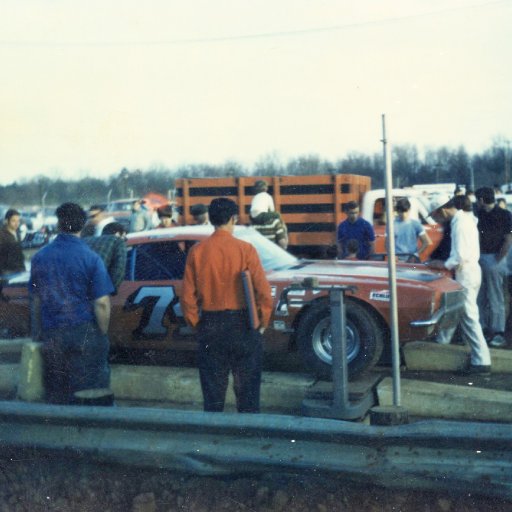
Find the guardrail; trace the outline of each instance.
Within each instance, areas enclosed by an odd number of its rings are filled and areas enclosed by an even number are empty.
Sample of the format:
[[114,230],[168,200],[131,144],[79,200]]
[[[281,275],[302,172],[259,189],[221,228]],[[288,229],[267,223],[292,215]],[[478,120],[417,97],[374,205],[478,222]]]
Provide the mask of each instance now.
[[310,471],[335,473],[356,481],[398,488],[440,489],[512,499],[512,431],[510,425],[439,421],[427,421],[392,427],[376,427],[333,420],[264,414],[260,415],[198,412],[117,407],[109,408],[56,406],[15,402],[0,402],[0,446],[4,448],[29,448],[33,450],[66,452],[89,456],[92,460],[170,469],[209,475],[275,471]]

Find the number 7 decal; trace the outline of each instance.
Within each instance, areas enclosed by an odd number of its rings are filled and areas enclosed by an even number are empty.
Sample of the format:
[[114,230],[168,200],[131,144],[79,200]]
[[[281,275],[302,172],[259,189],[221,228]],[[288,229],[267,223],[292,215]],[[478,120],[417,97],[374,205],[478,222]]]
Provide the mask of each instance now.
[[143,286],[128,297],[123,309],[126,311],[132,311],[139,308],[143,308],[139,325],[133,332],[134,338],[151,338],[156,337],[161,338],[166,336],[168,332],[168,328],[164,325],[164,319],[167,313],[171,323],[177,323],[177,318],[182,316],[179,300],[173,286]]

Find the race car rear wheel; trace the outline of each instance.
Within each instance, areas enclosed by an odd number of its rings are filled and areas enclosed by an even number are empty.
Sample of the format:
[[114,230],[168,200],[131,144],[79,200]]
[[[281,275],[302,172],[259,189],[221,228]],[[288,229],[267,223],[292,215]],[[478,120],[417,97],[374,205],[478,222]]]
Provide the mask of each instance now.
[[[377,320],[361,305],[356,302],[349,300],[345,302],[346,314],[347,359],[350,378],[366,370],[374,366],[379,359],[383,350],[383,329]],[[330,307],[327,302],[323,301],[312,305],[304,314],[299,323],[297,331],[297,342],[306,370],[315,372],[318,377],[324,379],[331,379],[332,351],[332,344]]]

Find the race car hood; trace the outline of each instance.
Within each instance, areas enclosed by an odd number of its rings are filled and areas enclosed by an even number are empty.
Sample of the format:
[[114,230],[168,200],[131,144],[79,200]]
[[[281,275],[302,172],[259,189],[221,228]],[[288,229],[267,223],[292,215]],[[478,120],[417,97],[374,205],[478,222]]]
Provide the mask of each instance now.
[[[325,279],[342,277],[351,278],[364,278],[387,281],[388,277],[388,267],[386,262],[382,262],[325,260],[301,260],[295,265],[288,268],[284,272],[289,277],[291,271],[298,281],[306,277],[327,278]],[[396,272],[397,280],[412,281],[427,283],[443,278],[444,274],[431,271],[423,265],[413,265],[399,264],[396,268]],[[274,277],[279,277],[282,271],[277,271]]]

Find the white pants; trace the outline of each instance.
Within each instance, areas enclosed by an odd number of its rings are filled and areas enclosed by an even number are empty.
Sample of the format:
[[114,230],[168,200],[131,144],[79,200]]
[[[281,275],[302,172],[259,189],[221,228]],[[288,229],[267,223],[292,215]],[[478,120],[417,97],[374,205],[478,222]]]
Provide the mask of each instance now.
[[[479,320],[479,310],[477,304],[477,298],[481,282],[481,270],[479,264],[469,266],[456,272],[456,281],[460,283],[463,287],[464,299],[464,304],[462,316],[460,322],[464,336],[471,349],[471,365],[490,365],[491,361],[489,349],[485,340]],[[449,344],[455,331],[455,327],[451,328],[442,330],[438,335],[437,342],[443,344]]]

